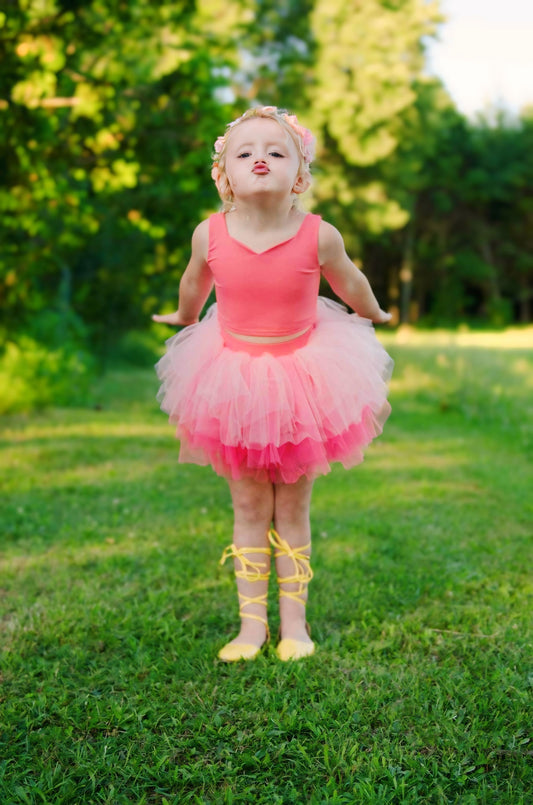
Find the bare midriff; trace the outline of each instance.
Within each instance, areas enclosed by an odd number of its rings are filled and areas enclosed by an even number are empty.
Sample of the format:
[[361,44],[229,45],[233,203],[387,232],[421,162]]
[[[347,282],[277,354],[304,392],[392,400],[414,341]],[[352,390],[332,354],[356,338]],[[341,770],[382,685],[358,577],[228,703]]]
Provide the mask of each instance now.
[[239,334],[229,330],[225,330],[230,336],[238,340],[250,343],[265,344],[287,342],[302,336],[312,328],[307,327],[297,332],[286,336],[255,336]]

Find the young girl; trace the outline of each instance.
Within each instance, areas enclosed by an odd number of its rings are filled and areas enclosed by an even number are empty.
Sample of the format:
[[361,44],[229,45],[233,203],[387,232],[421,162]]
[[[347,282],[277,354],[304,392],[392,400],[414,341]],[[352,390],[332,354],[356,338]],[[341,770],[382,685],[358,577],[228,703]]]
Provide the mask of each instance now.
[[[227,662],[255,658],[268,638],[267,597],[272,545],[279,585],[281,632],[277,652],[281,661],[299,659],[315,652],[305,617],[308,584],[313,575],[310,565],[311,540],[309,515],[313,478],[329,471],[331,461],[351,467],[363,460],[362,448],[380,433],[390,410],[386,397],[392,362],[375,337],[371,322],[386,323],[391,316],[381,309],[365,277],[348,258],[339,232],[317,215],[303,213],[295,203],[309,186],[314,137],[291,116],[273,106],[252,108],[232,123],[216,142],[212,173],[225,209],[199,224],[193,235],[191,258],[179,286],[179,308],[174,314],[153,316],[154,320],[186,328],[167,342],[167,351],[156,367],[162,383],[159,398],[181,441],[179,461],[210,465],[228,481],[234,509],[233,541],[221,558],[234,557],[241,621],[240,633],[218,653]],[[349,314],[341,305],[317,296],[321,275],[356,314]],[[198,318],[214,283],[217,300],[200,323]]]

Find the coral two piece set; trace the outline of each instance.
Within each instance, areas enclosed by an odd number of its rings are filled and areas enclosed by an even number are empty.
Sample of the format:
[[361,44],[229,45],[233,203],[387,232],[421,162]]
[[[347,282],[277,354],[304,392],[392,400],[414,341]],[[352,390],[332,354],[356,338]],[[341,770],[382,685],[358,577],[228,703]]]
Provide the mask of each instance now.
[[[250,479],[265,484],[294,484],[301,478],[313,479],[329,472],[334,461],[349,469],[363,460],[363,449],[380,433],[390,412],[387,383],[393,363],[375,336],[371,320],[347,311],[346,307],[318,295],[320,279],[319,245],[320,215],[300,214],[298,232],[263,251],[256,251],[230,234],[227,217],[237,214],[232,211],[213,214],[208,220],[207,266],[214,283],[217,299],[200,322],[189,325],[167,341],[166,352],[156,367],[162,383],[158,397],[180,440],[179,461],[212,466],[216,473],[230,480]],[[241,618],[258,620],[268,629],[265,617],[253,612],[266,603],[271,546],[277,561],[294,569],[278,578],[281,597],[305,605],[312,572],[309,564],[310,545],[297,549],[272,530],[261,548],[229,546],[222,559],[233,557],[237,578],[258,591],[256,595],[239,593]],[[291,129],[286,140],[295,132],[303,171],[312,157],[312,135],[291,116],[283,116],[268,106],[258,112]],[[295,659],[313,652],[313,642],[281,641],[277,651],[281,659]],[[259,653],[261,647],[231,642],[218,655],[224,660],[247,659]],[[242,117],[216,142],[213,172],[218,185],[225,150],[236,124],[250,126]],[[275,153],[266,160],[281,156]]]

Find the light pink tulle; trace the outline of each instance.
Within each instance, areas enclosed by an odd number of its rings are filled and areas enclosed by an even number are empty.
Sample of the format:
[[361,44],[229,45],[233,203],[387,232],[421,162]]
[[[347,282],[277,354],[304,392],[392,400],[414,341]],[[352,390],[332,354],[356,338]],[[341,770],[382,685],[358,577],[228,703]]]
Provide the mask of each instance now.
[[179,461],[204,465],[211,464],[217,473],[228,478],[252,477],[260,481],[292,483],[304,475],[310,478],[330,472],[332,462],[341,462],[346,469],[363,461],[363,448],[381,432],[390,412],[386,386],[394,364],[377,339],[370,321],[346,312],[343,306],[319,297],[317,322],[306,343],[285,354],[249,354],[245,343],[237,350],[224,344],[214,304],[200,323],[186,328],[167,342],[167,351],[156,367],[162,385],[158,395],[162,408],[177,427],[177,436],[181,442]]

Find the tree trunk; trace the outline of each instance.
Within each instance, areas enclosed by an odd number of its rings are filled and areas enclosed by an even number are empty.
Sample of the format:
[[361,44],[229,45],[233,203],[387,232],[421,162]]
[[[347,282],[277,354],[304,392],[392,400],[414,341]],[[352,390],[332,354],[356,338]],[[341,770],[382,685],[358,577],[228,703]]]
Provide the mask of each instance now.
[[411,315],[411,305],[413,286],[413,255],[414,225],[412,214],[406,229],[406,234],[402,262],[402,266],[399,274],[400,284],[400,323],[410,323]]

